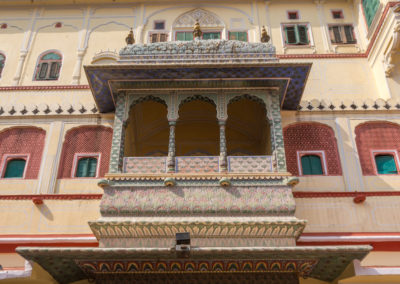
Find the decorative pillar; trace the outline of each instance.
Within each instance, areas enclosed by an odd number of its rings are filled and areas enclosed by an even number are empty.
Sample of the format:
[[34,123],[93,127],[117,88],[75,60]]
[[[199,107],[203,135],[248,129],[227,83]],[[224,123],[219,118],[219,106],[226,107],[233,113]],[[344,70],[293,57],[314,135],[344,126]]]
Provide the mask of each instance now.
[[227,172],[227,157],[226,136],[225,131],[226,127],[226,123],[228,115],[227,114],[227,109],[226,94],[222,93],[219,93],[217,97],[217,118],[219,123],[220,135],[220,146],[219,167],[219,172]]
[[272,94],[268,96],[267,113],[271,119],[272,123],[271,128],[271,143],[272,147],[273,155],[276,161],[276,171],[281,172],[287,172],[286,163],[283,135],[282,124],[280,110],[280,103],[278,94]]
[[176,171],[175,170],[175,131],[176,121],[172,120],[173,121],[169,121],[169,143],[168,148],[167,167],[167,172],[171,173]]
[[169,124],[169,144],[168,148],[167,167],[167,172],[171,173],[175,172],[176,149],[175,142],[175,132],[176,122],[178,119],[178,95],[174,92],[172,92],[169,96],[168,103],[167,101],[168,108],[168,112],[167,116]]
[[22,71],[26,57],[28,53],[28,50],[21,50],[20,52],[20,56],[18,62],[16,73],[13,79],[13,85],[15,86],[19,85],[21,76],[22,75]]
[[219,120],[220,136],[220,147],[219,166],[219,171],[222,172],[227,172],[227,156],[226,137],[225,132],[226,120]]
[[126,112],[126,93],[122,92],[117,94],[115,106],[115,114],[114,121],[112,142],[110,158],[109,173],[121,173],[124,154],[125,130],[126,124],[125,120]]
[[83,56],[85,55],[86,49],[78,49],[77,58],[73,73],[71,85],[78,85],[80,81]]

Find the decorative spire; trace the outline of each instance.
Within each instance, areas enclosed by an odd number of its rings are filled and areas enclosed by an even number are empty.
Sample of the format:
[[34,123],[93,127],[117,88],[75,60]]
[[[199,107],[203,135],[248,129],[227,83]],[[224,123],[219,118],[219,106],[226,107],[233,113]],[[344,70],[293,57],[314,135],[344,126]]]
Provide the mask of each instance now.
[[265,26],[263,26],[261,32],[261,42],[266,43],[270,40],[270,37],[267,32],[265,28]]
[[127,45],[131,45],[135,43],[135,41],[132,28],[131,28],[129,33],[125,40],[127,44]]
[[196,39],[196,38],[200,39],[202,35],[202,32],[200,28],[200,25],[197,19],[196,22],[194,26],[193,33],[193,38]]

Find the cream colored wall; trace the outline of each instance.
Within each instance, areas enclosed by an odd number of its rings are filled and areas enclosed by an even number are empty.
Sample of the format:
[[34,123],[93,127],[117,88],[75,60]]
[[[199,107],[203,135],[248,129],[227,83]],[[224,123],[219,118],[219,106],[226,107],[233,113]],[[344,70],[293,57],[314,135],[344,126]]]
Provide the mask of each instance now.
[[[172,24],[178,16],[199,6],[197,2],[188,2],[172,5],[168,2],[137,4],[100,5],[42,6],[31,6],[27,9],[5,8],[0,11],[0,22],[8,22],[9,28],[0,30],[0,49],[6,53],[7,59],[0,86],[14,85],[13,79],[16,74],[18,62],[23,49],[28,51],[23,67],[19,85],[70,85],[75,74],[81,76],[73,83],[88,84],[81,66],[90,64],[94,55],[99,52],[109,50],[118,52],[125,44],[124,40],[129,28],[133,27],[137,42],[148,42],[148,36],[153,27],[154,20],[166,20],[166,30],[171,32],[170,39],[173,39]],[[249,41],[259,41],[260,27],[265,24],[270,31],[272,43],[276,46],[278,54],[303,53],[308,54],[331,53],[336,49],[331,45],[326,25],[332,23],[355,23],[356,37],[361,39],[355,46],[338,47],[335,52],[358,52],[367,48],[362,39],[364,34],[358,27],[359,16],[356,3],[341,1],[331,1],[321,2],[320,6],[309,0],[298,1],[295,6],[289,1],[260,1],[236,2],[221,1],[217,4],[205,2],[200,7],[218,15],[225,25],[223,38],[227,36],[227,30],[248,30]],[[316,59],[313,69],[327,74],[324,78],[328,86],[343,86],[343,79],[366,82],[371,82],[370,86],[354,83],[352,88],[343,90],[344,95],[366,96],[366,89],[369,96],[376,97],[376,93],[383,97],[387,98],[387,92],[377,92],[369,91],[377,89],[374,83],[374,70],[366,71],[366,59],[347,59],[343,60],[325,61],[319,67]],[[63,63],[59,80],[55,81],[32,81],[38,57],[44,50],[60,50],[63,55]],[[310,23],[313,43],[311,47],[293,47],[284,48],[281,23]],[[331,9],[343,9],[345,20],[332,20]],[[299,10],[301,20],[295,21],[287,20],[287,10]],[[312,91],[310,96],[330,95],[330,88],[317,86],[319,92]],[[83,64],[77,64],[79,53],[83,54]],[[63,26],[59,28],[54,27],[55,22],[61,22]],[[347,74],[342,74],[342,70],[349,70]],[[335,94],[337,99],[343,93]],[[312,87],[309,83],[307,89]]]
[[60,157],[65,136],[68,130],[84,125],[100,125],[112,127],[113,121],[106,116],[103,118],[99,115],[92,115],[91,117],[75,118],[50,117],[45,119],[37,118],[4,120],[0,121],[0,131],[13,127],[20,126],[29,126],[33,125],[44,129],[46,132],[45,142],[39,174],[37,179],[33,180],[18,179],[10,180],[0,179],[0,190],[1,194],[47,194],[58,193],[65,194],[102,193],[101,189],[96,185],[100,179],[84,178],[77,180],[72,178],[58,180],[57,177],[60,164]]
[[93,234],[86,222],[98,219],[100,214],[99,210],[100,200],[51,200],[45,199],[42,205],[36,205],[30,200],[1,200],[1,205],[2,209],[0,213],[0,231],[2,235],[13,234]]

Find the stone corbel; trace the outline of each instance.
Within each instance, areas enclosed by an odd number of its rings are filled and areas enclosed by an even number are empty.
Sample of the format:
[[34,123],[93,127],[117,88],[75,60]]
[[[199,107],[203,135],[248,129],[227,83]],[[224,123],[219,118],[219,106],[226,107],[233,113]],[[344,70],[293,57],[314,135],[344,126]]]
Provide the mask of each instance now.
[[393,34],[392,39],[385,55],[384,56],[383,63],[386,77],[391,77],[393,71],[395,66],[394,63],[394,57],[400,50],[400,23],[398,23],[395,27],[393,31]]

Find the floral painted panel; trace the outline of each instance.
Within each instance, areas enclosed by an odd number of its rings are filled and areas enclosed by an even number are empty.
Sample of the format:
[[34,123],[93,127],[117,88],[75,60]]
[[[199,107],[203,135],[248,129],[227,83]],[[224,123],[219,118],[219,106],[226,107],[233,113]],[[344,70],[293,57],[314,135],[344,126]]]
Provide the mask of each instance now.
[[152,174],[165,173],[166,171],[166,157],[125,157],[124,160],[124,165],[123,167],[124,173],[154,173]]

